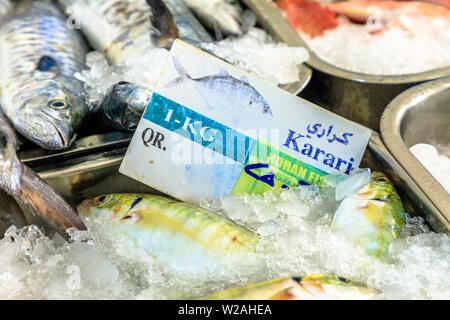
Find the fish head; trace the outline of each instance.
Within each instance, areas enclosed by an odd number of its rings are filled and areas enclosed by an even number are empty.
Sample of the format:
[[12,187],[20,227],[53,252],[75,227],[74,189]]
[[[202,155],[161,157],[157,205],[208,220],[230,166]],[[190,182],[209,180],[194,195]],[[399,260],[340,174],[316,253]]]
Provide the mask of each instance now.
[[81,122],[83,116],[87,107],[83,98],[71,92],[66,86],[56,81],[52,80],[46,82],[38,90],[33,92],[24,99],[20,107],[16,112],[14,122],[18,131],[37,144],[46,149],[55,150],[68,148],[76,137],[76,132]]
[[364,249],[368,255],[374,256],[382,259],[386,257],[389,251],[389,245],[393,239],[402,236],[406,222],[406,217],[401,200],[396,191],[393,185],[385,175],[379,172],[372,172],[370,180],[367,184],[355,193],[344,199],[335,213],[331,224],[333,231],[344,236],[347,240]]
[[104,195],[101,195],[95,198],[84,200],[77,208],[78,214],[84,219],[92,219],[103,218],[114,221],[130,220],[130,221],[137,217],[137,215],[130,215],[130,212],[133,207],[142,200],[142,196],[135,194],[108,194]]
[[399,202],[401,205],[401,201],[392,183],[383,173],[379,172],[372,172],[370,182],[356,193],[357,197],[366,200],[376,203],[382,204],[383,203],[392,205]]
[[248,96],[246,100],[244,102],[245,107],[249,110],[260,110],[263,115],[266,115],[273,116],[270,106],[263,96],[259,94],[255,89],[254,93]]
[[121,81],[110,88],[100,104],[99,110],[103,111],[109,126],[112,126],[118,129],[125,130],[135,130],[138,124],[142,114],[149,101],[152,94],[151,90],[145,87],[123,81]]
[[313,296],[324,299],[367,299],[373,294],[363,283],[355,282],[349,279],[331,274],[316,274],[293,279],[298,282],[300,286]]

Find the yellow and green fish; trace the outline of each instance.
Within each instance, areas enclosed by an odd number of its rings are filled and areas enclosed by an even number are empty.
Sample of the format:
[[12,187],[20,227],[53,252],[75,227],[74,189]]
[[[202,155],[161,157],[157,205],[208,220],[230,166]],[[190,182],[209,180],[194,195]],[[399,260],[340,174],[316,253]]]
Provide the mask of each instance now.
[[94,199],[84,201],[78,207],[78,212],[88,226],[93,221],[102,217],[111,222],[114,227],[134,240],[137,246],[141,248],[161,262],[176,270],[189,271],[203,269],[213,270],[221,265],[228,256],[251,252],[259,240],[259,236],[252,232],[217,214],[201,208],[165,197],[146,194],[111,194],[100,196]]
[[358,246],[362,246],[368,254],[377,257],[384,258],[388,253],[390,243],[396,238],[402,237],[402,231],[405,230],[407,216],[403,208],[401,200],[389,179],[383,174],[379,172],[372,172],[370,182],[356,192],[346,197],[340,205],[333,218],[331,225],[333,230]]
[[373,293],[363,284],[351,281],[345,278],[332,275],[321,275],[320,274],[296,278],[286,277],[257,283],[253,283],[241,288],[233,288],[202,298],[206,300],[330,300],[353,299],[367,299],[371,298]]

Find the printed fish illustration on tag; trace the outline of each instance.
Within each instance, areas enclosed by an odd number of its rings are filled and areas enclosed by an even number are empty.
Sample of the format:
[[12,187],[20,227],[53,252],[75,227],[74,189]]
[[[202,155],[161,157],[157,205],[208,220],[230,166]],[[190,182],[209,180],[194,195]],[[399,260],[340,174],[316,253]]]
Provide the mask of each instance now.
[[369,129],[338,116],[320,107],[289,93],[185,42],[176,39],[173,45],[156,87],[139,123],[120,168],[120,172],[181,200],[197,203],[203,200],[213,200],[229,194],[260,194],[272,189],[286,189],[303,185],[315,184],[320,185],[327,174],[348,174],[354,168],[358,167],[371,133]]
[[204,76],[199,78],[194,78],[190,76],[177,58],[174,55],[172,58],[174,66],[178,73],[178,77],[164,87],[171,88],[186,82],[190,82],[194,84],[198,92],[203,98],[209,109],[214,109],[225,110],[230,109],[234,110],[234,124],[237,125],[240,112],[254,112],[258,109],[262,114],[274,117],[268,102],[264,98],[249,82],[244,74],[239,80],[234,77],[221,66],[218,74]]

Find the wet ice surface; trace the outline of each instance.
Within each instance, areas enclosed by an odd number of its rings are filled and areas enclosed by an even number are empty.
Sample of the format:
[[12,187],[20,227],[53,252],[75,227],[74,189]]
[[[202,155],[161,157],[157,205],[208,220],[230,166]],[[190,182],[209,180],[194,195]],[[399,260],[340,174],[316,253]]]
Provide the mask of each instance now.
[[286,84],[299,81],[299,71],[298,66],[309,59],[308,51],[302,47],[290,47],[282,43],[276,43],[263,29],[253,28],[247,34],[242,37],[233,38],[233,37],[223,40],[217,43],[205,43],[201,47],[234,65],[243,69],[261,78],[274,84]]
[[439,154],[437,149],[433,145],[420,143],[422,144],[417,144],[411,147],[410,150],[413,154],[433,176],[445,189],[450,194],[450,159],[446,156],[442,154]]
[[[214,43],[204,44],[205,49],[250,73],[275,84],[286,84],[299,81],[299,66],[309,58],[307,50],[301,47],[289,47],[285,44],[277,43],[263,30],[258,28],[252,28],[249,32],[241,37],[230,38]],[[86,84],[86,90],[89,104],[94,107],[102,98],[109,87],[121,81],[126,81],[146,86],[150,89],[154,88],[164,66],[168,53],[165,49],[156,48],[148,51],[145,56],[136,56],[129,60],[131,62],[115,65],[109,65],[104,55],[96,51],[88,53],[86,57],[87,68],[74,76]]]
[[398,21],[405,27],[398,27],[394,25],[381,33],[372,35],[368,33],[379,28],[372,24],[360,25],[341,22],[338,28],[326,31],[324,35],[311,39],[304,37],[311,49],[322,59],[337,66],[348,70],[370,74],[394,75],[415,73],[443,67],[450,66],[450,18],[444,19],[439,18],[415,17],[402,16]]
[[28,227],[21,230],[11,227],[0,242],[0,299],[20,298],[27,299],[161,299],[198,298],[226,288],[245,285],[250,282],[272,279],[277,277],[323,273],[334,273],[355,280],[366,282],[376,293],[375,299],[450,299],[450,239],[446,234],[431,233],[419,218],[409,219],[409,228],[413,231],[413,235],[397,241],[391,246],[389,260],[383,261],[366,255],[364,251],[333,234],[328,226],[339,202],[335,201],[335,189],[304,186],[297,189],[268,192],[261,196],[248,195],[241,198],[229,196],[213,203],[203,203],[202,206],[215,210],[261,235],[261,243],[255,253],[234,260],[229,258],[224,268],[208,274],[199,264],[198,272],[187,274],[171,271],[141,249],[136,247],[131,239],[109,228],[106,222],[92,223],[88,232],[73,231],[71,243],[64,242],[59,238],[51,240],[42,236],[37,228]]

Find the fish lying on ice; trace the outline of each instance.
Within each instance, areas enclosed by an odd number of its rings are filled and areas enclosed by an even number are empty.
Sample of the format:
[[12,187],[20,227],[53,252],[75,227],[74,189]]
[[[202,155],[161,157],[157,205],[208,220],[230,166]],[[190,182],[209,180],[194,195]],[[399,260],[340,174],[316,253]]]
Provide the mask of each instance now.
[[353,282],[345,278],[332,275],[312,275],[308,276],[296,278],[282,278],[251,284],[241,288],[233,288],[202,298],[206,300],[321,300],[368,299],[372,297],[372,293],[367,287],[360,283]]
[[221,265],[228,257],[251,252],[259,241],[259,236],[217,214],[195,206],[160,196],[144,194],[108,194],[82,202],[78,207],[79,214],[89,227],[94,222],[109,223],[120,232],[125,234],[135,241],[136,246],[141,248],[161,262],[167,264],[168,268],[186,271],[213,270]]
[[174,66],[178,73],[178,77],[167,84],[165,88],[171,88],[187,82],[193,83],[195,87],[207,104],[211,110],[218,109],[226,110],[231,107],[238,111],[258,110],[265,115],[273,116],[271,109],[268,103],[260,93],[250,84],[245,76],[238,79],[235,78],[229,73],[225,69],[221,68],[218,74],[206,76],[198,78],[192,78],[183,67],[177,58],[172,57]]
[[122,130],[131,131],[135,130],[146,107],[152,96],[152,91],[146,87],[143,86],[122,81],[112,86],[107,92],[100,104],[98,109],[99,115],[103,122],[108,127]]
[[180,39],[194,45],[205,42],[212,42],[213,40],[209,34],[193,15],[183,0],[164,0],[164,2],[167,6],[172,14],[177,27]]
[[[15,133],[0,110],[0,188],[15,199],[19,203],[24,205],[29,208],[46,222],[57,230],[63,237],[67,237],[66,229],[71,228],[76,228],[80,230],[85,230],[85,226],[71,206],[67,204],[63,197],[42,180],[38,175],[29,168],[21,163],[16,154],[16,138]],[[11,210],[8,216],[4,216],[3,220],[10,224],[14,224],[19,227],[26,222],[25,218],[18,205],[3,203],[2,206],[9,206]],[[11,201],[10,197],[0,194],[2,197],[1,201]]]
[[379,172],[373,172],[369,182],[359,190],[346,197],[342,202],[334,215],[331,225],[333,231],[344,236],[348,240],[365,249],[368,254],[377,257],[386,257],[388,253],[390,242],[396,238],[402,237],[405,230],[407,216],[403,208],[401,200],[389,179],[383,174]]
[[53,6],[46,2],[20,1],[11,13],[0,27],[0,64],[1,68],[0,79],[2,109],[17,131],[33,142],[47,149],[63,149],[69,147],[76,136],[77,131],[88,111],[84,98],[82,82],[74,78],[74,74],[83,69],[86,47],[80,34],[76,30],[72,30],[67,27],[65,17]]
[[94,49],[105,54],[111,64],[117,64],[123,62],[130,61],[135,57],[143,56],[149,49],[157,47],[170,47],[173,40],[179,37],[176,25],[170,12],[162,0],[137,0],[133,1],[115,0],[59,0],[66,14],[76,27],[80,28],[90,44]]
[[232,35],[236,36],[241,35],[246,31],[246,25],[244,19],[244,11],[237,1],[231,0],[183,0],[188,6],[199,18],[204,24],[212,30],[216,31],[216,33],[220,32],[226,35]]

